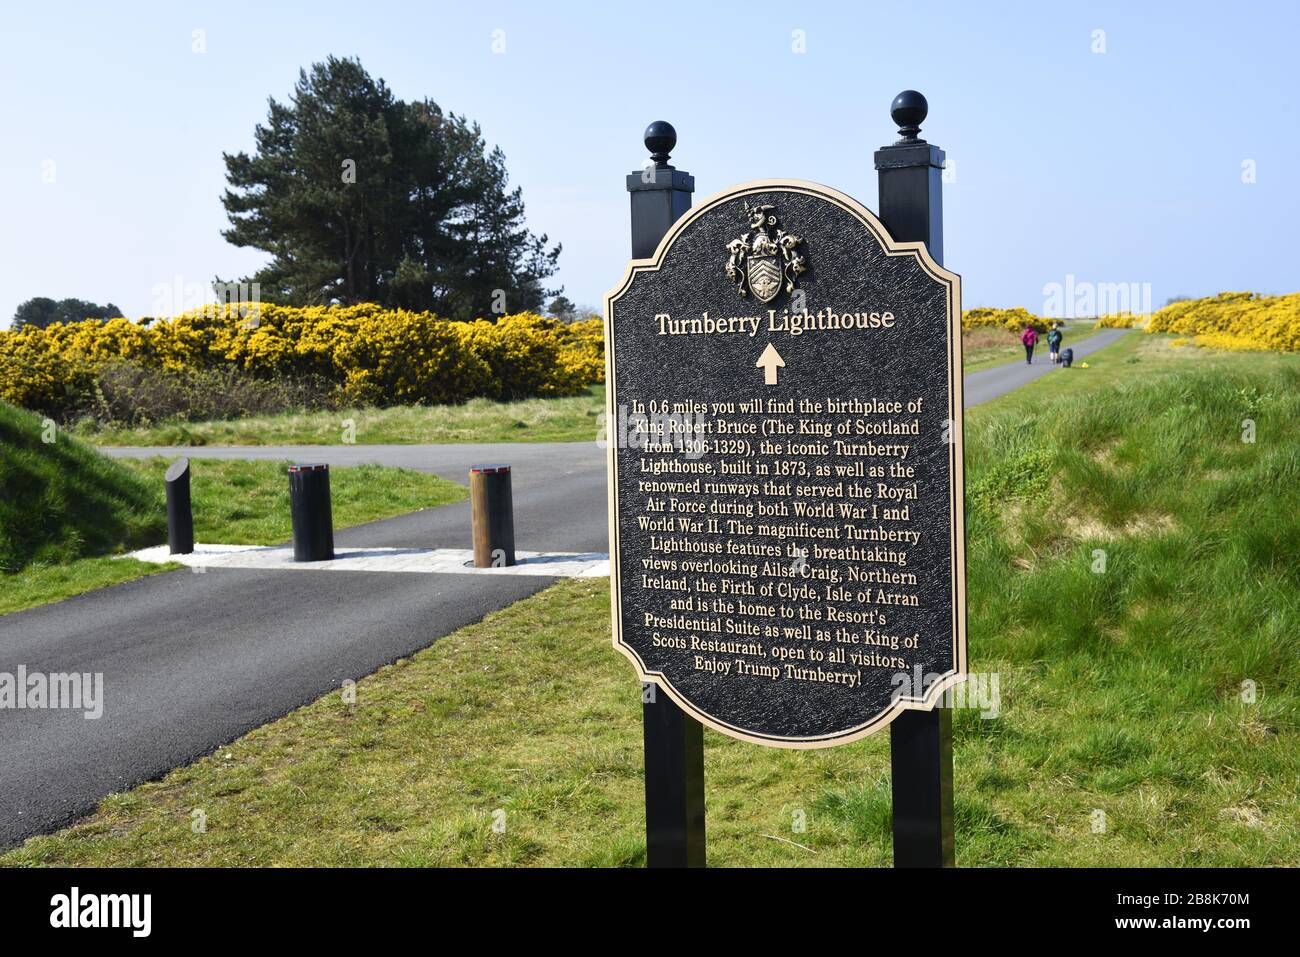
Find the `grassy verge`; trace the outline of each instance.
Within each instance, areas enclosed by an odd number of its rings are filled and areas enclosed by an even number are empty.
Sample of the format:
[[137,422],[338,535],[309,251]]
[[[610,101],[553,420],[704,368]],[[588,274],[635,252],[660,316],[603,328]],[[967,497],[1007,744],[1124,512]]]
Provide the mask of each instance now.
[[[998,717],[963,708],[954,714],[958,863],[965,865],[1290,865],[1300,858],[1300,564],[1300,358],[1171,350],[1160,337],[1130,336],[1090,358],[1090,369],[1065,372],[971,411],[967,422],[971,671],[999,676]],[[154,783],[108,798],[88,820],[0,857],[3,865],[636,865],[643,862],[639,689],[625,660],[608,645],[608,591],[603,581],[573,580],[554,586],[360,682],[354,707],[333,693]],[[759,748],[706,731],[709,854],[712,865],[884,865],[890,863],[888,749],[884,735],[828,751],[796,752]],[[191,830],[196,808],[206,814],[206,833]],[[1255,422],[1254,442],[1242,442],[1245,419]],[[807,831],[791,829],[801,811]]]
[[[978,328],[963,333],[963,369],[968,373],[1004,364],[1024,357],[1023,347],[1019,340],[1019,333],[1000,329]],[[1099,331],[1091,320],[1072,320],[1063,331],[1065,336],[1061,348],[1073,347],[1090,338]],[[1045,356],[1047,352],[1046,336],[1042,335],[1035,351]]]
[[[300,412],[201,422],[167,422],[155,426],[132,428],[101,427],[87,420],[76,427],[76,435],[86,441],[109,446],[197,446],[212,445],[255,446],[285,444],[339,444],[347,436],[362,444],[422,444],[589,441],[596,438],[605,399],[604,385],[597,385],[579,397],[500,402],[477,398],[461,405],[347,409],[335,412]],[[1023,355],[1016,333],[985,329],[964,334],[964,369],[968,373],[1011,361]],[[1098,331],[1088,322],[1074,322],[1067,331],[1067,345],[1075,345]]]
[[0,401],[0,575],[16,572],[34,564],[56,564],[87,556],[137,547],[165,531],[165,517],[156,509],[157,494],[132,471],[61,432],[50,421]]
[[[229,544],[274,544],[292,538],[286,461],[191,459],[191,484],[196,541]],[[330,468],[330,494],[334,526],[340,528],[459,501],[469,494],[463,486],[426,473],[377,465]],[[169,458],[119,459],[161,489]]]
[[[275,544],[292,538],[288,495],[287,462],[195,459],[191,463],[191,484],[196,541],[229,544]],[[462,486],[422,472],[372,465],[331,469],[331,499],[336,529],[461,500],[467,493]],[[60,600],[80,593],[179,566],[160,566],[126,559],[98,556],[59,562],[37,562],[1,579],[0,615]],[[170,460],[158,458],[116,460],[149,491],[148,514],[165,516],[163,475]],[[153,523],[153,530],[131,543],[132,548],[166,541],[165,518]]]
[[177,569],[184,566],[176,563],[161,565],[122,558],[101,556],[74,560],[58,564],[36,564],[0,578],[0,615],[59,601],[96,589],[118,584],[162,571]]
[[307,412],[207,422],[174,422],[152,427],[127,429],[97,428],[85,422],[78,429],[79,437],[99,445],[134,446],[265,445],[286,444],[341,444],[349,423],[354,434],[348,436],[360,444],[420,444],[589,441],[597,438],[598,418],[604,407],[604,386],[593,386],[584,396],[504,402],[476,399],[460,405],[349,409],[336,412]]

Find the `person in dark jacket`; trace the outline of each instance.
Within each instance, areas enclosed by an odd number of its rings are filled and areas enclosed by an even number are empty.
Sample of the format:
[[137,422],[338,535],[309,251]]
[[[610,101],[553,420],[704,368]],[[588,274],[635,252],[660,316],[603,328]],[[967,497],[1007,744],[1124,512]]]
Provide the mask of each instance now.
[[1026,363],[1031,365],[1033,350],[1038,340],[1038,335],[1035,329],[1031,326],[1026,326],[1023,331],[1021,337],[1021,341],[1025,348],[1026,356]]
[[1049,357],[1052,364],[1056,364],[1059,360],[1063,336],[1059,324],[1054,324],[1047,336],[1047,341],[1049,348]]

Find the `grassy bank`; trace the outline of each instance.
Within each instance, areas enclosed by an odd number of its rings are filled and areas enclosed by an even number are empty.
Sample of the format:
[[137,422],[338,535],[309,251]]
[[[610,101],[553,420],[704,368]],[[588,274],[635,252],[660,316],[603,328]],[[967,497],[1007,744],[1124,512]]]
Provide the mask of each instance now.
[[150,544],[165,538],[165,518],[159,495],[134,469],[105,457],[25,411],[0,402],[0,614],[59,599],[154,572],[159,566],[97,557]]
[[[970,670],[998,675],[1000,706],[994,719],[964,708],[954,715],[958,863],[965,865],[1265,865],[1300,861],[1300,564],[1300,358],[1284,356],[1219,356],[1170,348],[1159,336],[1131,336],[1090,358],[1090,369],[1057,372],[968,414]],[[558,584],[360,682],[354,707],[333,693],[154,783],[111,797],[85,822],[0,857],[5,865],[391,864],[396,865],[637,865],[644,861],[639,690],[629,666],[608,644],[608,591],[602,580]],[[759,748],[706,731],[709,856],[714,865],[887,865],[890,861],[888,747],[885,735],[828,751],[796,752]],[[206,833],[190,829],[196,808],[206,813]],[[1254,442],[1242,442],[1245,419],[1254,422]],[[806,818],[806,832],[792,830],[797,811]]]
[[338,444],[347,437],[361,444],[416,444],[592,441],[596,439],[600,416],[604,408],[604,386],[593,386],[585,396],[503,402],[475,399],[460,405],[349,409],[336,412],[304,412],[206,422],[174,422],[146,428],[119,429],[98,427],[87,421],[80,426],[77,435],[95,444],[120,446]]
[[[58,561],[35,561],[18,572],[0,577],[0,614],[32,607],[173,567],[111,557],[103,553],[161,543],[166,540],[165,509],[163,475],[170,460],[162,458],[109,460],[97,454],[91,464],[98,468],[104,461],[138,485],[141,496],[138,507],[141,534],[95,550],[100,553]],[[285,462],[191,460],[191,486],[196,541],[229,544],[274,544],[292,538]],[[331,498],[336,529],[457,501],[467,494],[462,486],[425,473],[379,466],[331,468]]]
[[137,546],[155,539],[165,528],[165,520],[156,509],[157,495],[136,473],[79,442],[69,440],[66,435],[33,414],[0,401],[0,574],[16,572],[32,564],[52,564]]

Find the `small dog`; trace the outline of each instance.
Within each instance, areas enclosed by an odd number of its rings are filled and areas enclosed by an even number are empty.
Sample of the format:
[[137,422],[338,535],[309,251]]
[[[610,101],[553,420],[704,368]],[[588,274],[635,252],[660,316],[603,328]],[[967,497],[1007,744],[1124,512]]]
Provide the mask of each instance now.
[[1073,357],[1073,350],[1070,348],[1065,348],[1060,354],[1060,363],[1067,368],[1072,365]]

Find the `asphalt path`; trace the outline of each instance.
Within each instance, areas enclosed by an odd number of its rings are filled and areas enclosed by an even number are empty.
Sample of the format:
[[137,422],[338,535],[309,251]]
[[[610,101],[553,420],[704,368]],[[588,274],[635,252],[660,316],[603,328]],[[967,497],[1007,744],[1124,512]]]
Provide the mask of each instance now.
[[[969,374],[964,377],[964,406],[969,408],[1007,393],[1045,375],[1075,375],[1086,371],[1055,366],[1049,363],[1046,343],[1041,339],[1035,350],[1032,364],[1019,361]],[[1073,360],[1076,365],[1098,350],[1113,343],[1131,330],[1125,329],[1103,329],[1074,346],[1066,339],[1064,346],[1072,348],[1074,353]]]
[[[0,849],[64,825],[92,810],[102,797],[158,776],[387,663],[429,646],[438,638],[546,587],[553,578],[361,572],[319,574],[211,569],[201,572],[169,571],[0,618],[0,673],[103,673],[103,716],[88,721],[79,710],[0,710]],[[488,461],[507,461],[518,469],[513,477],[517,549],[528,551],[606,552],[605,456],[592,442],[541,446],[493,446]],[[469,506],[467,501],[337,531],[336,546],[469,547]],[[346,445],[315,456],[339,465],[365,461],[391,461],[465,481],[470,464],[482,462],[481,448],[400,446],[392,457]],[[300,449],[279,449],[273,458],[302,458]]]
[[[0,672],[103,674],[103,714],[90,721],[78,710],[0,710],[0,849],[64,825],[91,811],[104,796],[150,780],[383,665],[428,646],[440,637],[548,586],[550,578],[399,574],[378,572],[277,574],[229,569],[162,573],[0,618]],[[528,551],[607,552],[605,454],[592,442],[547,444],[290,446],[103,449],[110,455],[325,461],[335,466],[375,463],[427,471],[465,484],[470,466],[502,462],[512,465],[517,548]],[[468,548],[469,508],[467,501],[337,531],[337,546]],[[1049,366],[1045,353],[1032,365],[1015,363],[971,374],[964,381],[967,407],[1013,390],[1042,375],[1074,374]],[[1076,361],[1117,339],[1126,330],[1106,330],[1075,348]]]

